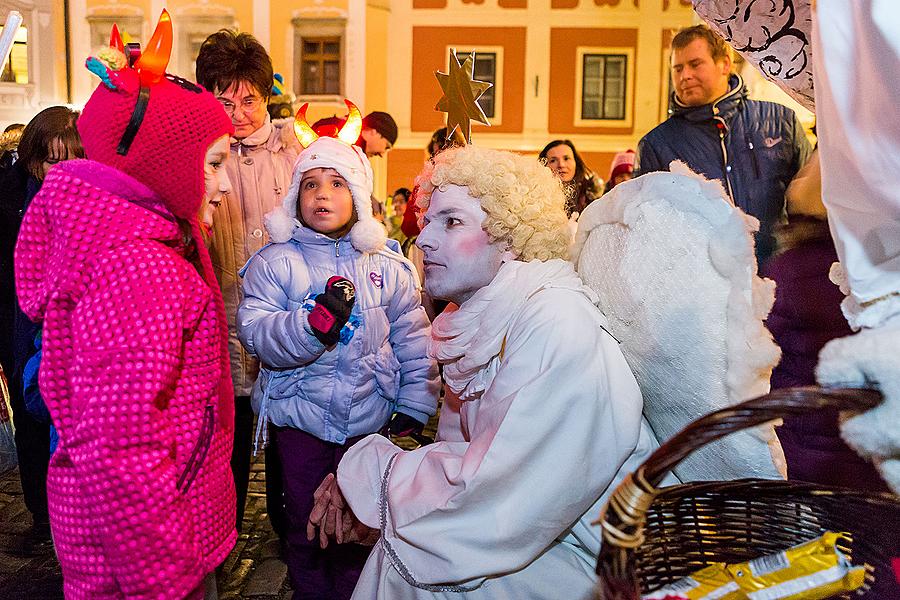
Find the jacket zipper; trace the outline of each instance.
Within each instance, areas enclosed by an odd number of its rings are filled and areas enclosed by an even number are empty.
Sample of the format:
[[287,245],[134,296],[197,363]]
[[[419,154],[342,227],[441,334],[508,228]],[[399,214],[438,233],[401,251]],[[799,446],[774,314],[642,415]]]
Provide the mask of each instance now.
[[196,478],[209,450],[213,433],[214,425],[214,406],[208,405],[205,409],[203,420],[197,441],[189,459],[186,464],[185,468],[178,480],[176,486],[179,491],[183,494],[187,493]]
[[725,143],[725,136],[727,129],[724,119],[719,116],[714,117],[718,131],[723,158],[723,170],[727,187],[728,194],[732,204],[735,205],[735,201],[732,186],[729,175],[728,158],[727,149]]
[[758,160],[755,153],[755,148],[753,142],[748,138],[746,138],[748,146],[751,159],[753,166],[756,179],[759,179],[761,176]]
[[339,240],[335,240],[334,245],[335,257],[339,257]]

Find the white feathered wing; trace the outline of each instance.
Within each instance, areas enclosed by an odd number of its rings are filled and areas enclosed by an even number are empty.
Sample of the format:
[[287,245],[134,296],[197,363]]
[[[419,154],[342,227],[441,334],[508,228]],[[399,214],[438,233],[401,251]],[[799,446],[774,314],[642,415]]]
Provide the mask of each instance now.
[[[767,392],[770,373],[781,353],[762,323],[774,303],[774,282],[757,277],[752,235],[759,223],[731,205],[720,183],[704,179],[680,163],[672,163],[672,172],[651,173],[620,185],[586,209],[580,220],[572,257],[583,280],[600,296],[602,308],[643,391],[645,415],[661,443],[692,421],[708,413]],[[674,470],[680,481],[725,480],[746,477],[779,478],[784,459],[771,425],[729,436],[695,453]]]

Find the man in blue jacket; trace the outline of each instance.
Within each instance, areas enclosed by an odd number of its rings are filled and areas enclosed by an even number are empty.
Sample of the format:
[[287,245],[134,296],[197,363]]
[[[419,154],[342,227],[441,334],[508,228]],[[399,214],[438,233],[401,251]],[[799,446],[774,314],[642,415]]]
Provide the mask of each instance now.
[[637,174],[667,170],[673,160],[683,161],[692,169],[711,179],[719,179],[736,206],[760,220],[760,231],[756,237],[757,262],[763,262],[774,250],[773,227],[785,217],[784,194],[789,183],[810,154],[811,149],[799,120],[790,108],[771,102],[749,100],[747,90],[740,76],[731,74],[731,59],[726,43],[706,26],[698,25],[681,30],[672,41],[671,75],[674,88],[671,100],[670,117],[643,137],[638,146]]

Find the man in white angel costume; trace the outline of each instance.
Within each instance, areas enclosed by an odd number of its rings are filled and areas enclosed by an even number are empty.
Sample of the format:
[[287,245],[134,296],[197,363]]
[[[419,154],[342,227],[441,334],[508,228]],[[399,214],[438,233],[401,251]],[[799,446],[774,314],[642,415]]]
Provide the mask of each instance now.
[[459,308],[435,319],[431,351],[444,366],[444,377],[450,393],[441,412],[437,443],[406,452],[376,434],[356,444],[339,463],[336,485],[323,484],[317,495],[318,502],[347,503],[360,523],[381,533],[367,563],[352,598],[391,600],[434,598],[509,600],[534,599],[590,599],[601,530],[590,525],[617,484],[652,452],[657,444],[642,414],[642,395],[616,340],[608,333],[606,319],[596,306],[597,296],[583,285],[568,258],[570,239],[561,188],[548,169],[528,157],[468,145],[440,153],[418,178],[425,225],[416,242],[424,253],[425,287],[430,296],[454,302]]

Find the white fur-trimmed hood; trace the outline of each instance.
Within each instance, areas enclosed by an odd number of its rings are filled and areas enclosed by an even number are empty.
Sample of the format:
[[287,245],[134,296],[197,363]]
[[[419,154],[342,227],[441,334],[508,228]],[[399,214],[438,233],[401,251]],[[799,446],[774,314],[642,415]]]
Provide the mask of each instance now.
[[265,225],[272,242],[285,242],[292,238],[296,228],[306,226],[296,217],[300,183],[305,172],[317,168],[330,168],[336,170],[347,182],[350,189],[357,221],[351,229],[350,237],[353,247],[361,252],[370,253],[382,250],[387,239],[387,230],[373,217],[372,206],[373,174],[370,163],[361,149],[331,137],[323,137],[316,140],[298,156],[294,166],[291,184],[280,206],[266,215]]

